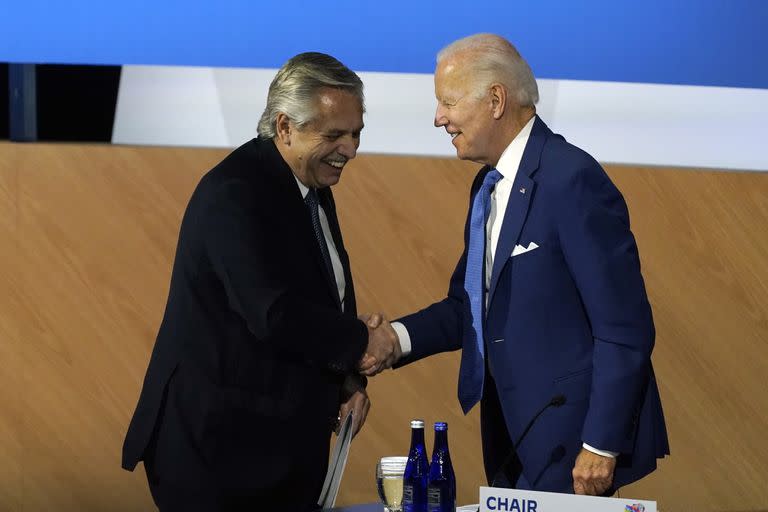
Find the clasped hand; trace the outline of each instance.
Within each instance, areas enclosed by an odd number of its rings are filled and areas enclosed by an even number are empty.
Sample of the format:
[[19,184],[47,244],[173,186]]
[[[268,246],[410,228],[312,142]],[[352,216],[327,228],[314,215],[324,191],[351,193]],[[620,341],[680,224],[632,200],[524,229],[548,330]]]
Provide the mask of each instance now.
[[370,314],[358,317],[367,324],[369,337],[367,349],[359,364],[359,373],[368,376],[374,376],[386,369],[391,368],[402,355],[399,339],[389,321],[381,313]]
[[613,478],[616,465],[616,458],[602,456],[591,452],[582,448],[576,460],[572,473],[574,484],[574,490],[575,494],[591,495],[603,495],[611,486],[613,482]]

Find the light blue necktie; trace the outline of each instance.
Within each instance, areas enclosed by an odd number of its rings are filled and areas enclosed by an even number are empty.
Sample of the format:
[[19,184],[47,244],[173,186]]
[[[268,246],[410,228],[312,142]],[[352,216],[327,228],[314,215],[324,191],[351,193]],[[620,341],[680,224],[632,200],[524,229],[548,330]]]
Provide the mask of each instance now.
[[459,399],[463,410],[466,414],[482,397],[484,376],[484,367],[483,304],[485,292],[484,280],[486,225],[490,209],[490,194],[495,185],[503,176],[496,169],[492,169],[486,175],[482,184],[474,199],[471,211],[464,286],[470,303],[471,325],[464,325],[464,338],[459,379]]

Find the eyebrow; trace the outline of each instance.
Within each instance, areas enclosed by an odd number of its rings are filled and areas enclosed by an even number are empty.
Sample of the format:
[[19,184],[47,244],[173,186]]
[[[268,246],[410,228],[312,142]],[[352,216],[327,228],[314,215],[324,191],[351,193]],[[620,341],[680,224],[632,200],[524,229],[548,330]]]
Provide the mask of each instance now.
[[327,135],[342,135],[348,133],[356,133],[361,132],[364,128],[365,124],[361,124],[360,127],[354,130],[347,130],[331,128],[323,132]]
[[461,99],[465,95],[459,96],[458,92],[454,91],[449,91],[440,96],[436,94],[436,99],[441,102],[455,102]]

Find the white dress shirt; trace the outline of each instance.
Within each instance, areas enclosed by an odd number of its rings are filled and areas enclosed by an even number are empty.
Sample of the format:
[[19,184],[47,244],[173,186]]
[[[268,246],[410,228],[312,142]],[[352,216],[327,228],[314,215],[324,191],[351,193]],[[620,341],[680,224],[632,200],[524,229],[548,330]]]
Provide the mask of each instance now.
[[[338,252],[332,237],[327,217],[322,206],[319,204],[319,218],[323,234],[327,244],[337,288],[342,310],[344,310],[344,305],[346,284],[343,269]],[[294,175],[303,198],[305,198],[310,189],[306,186]]]
[[[486,226],[485,275],[485,293],[486,307],[488,304],[490,283],[495,255],[506,209],[519,166],[535,120],[534,115],[510,143],[502,154],[496,166],[502,177],[497,183],[491,194],[491,207]],[[393,322],[392,326],[399,338],[403,357],[411,352],[411,342],[409,333],[403,324],[398,322]],[[600,455],[616,457],[617,453],[600,450],[583,443],[584,448]],[[509,255],[502,255],[503,258]]]

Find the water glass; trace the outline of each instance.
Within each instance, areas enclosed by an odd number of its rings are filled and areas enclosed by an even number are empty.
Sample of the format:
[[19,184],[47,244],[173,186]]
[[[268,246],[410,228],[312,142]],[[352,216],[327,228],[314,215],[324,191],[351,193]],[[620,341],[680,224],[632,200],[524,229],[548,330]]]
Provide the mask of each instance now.
[[376,481],[378,493],[381,501],[384,506],[385,512],[402,512],[403,482],[403,477],[408,457],[402,456],[391,456],[389,457],[382,457],[376,466]]

